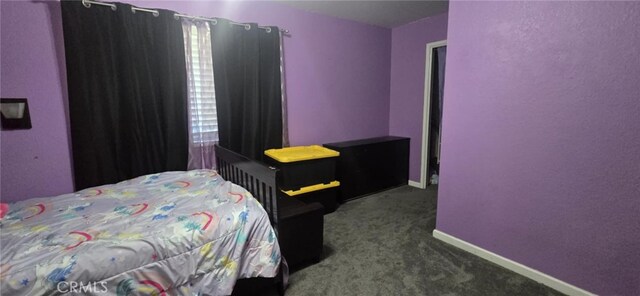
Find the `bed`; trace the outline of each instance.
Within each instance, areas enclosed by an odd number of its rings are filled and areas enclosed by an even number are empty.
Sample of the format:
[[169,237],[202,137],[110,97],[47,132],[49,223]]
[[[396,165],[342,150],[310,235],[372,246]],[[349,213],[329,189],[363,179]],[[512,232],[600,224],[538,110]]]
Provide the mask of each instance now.
[[274,228],[278,223],[278,195],[275,189],[277,171],[250,161],[230,151],[216,147],[220,175],[213,170],[199,170],[183,172],[167,172],[143,176],[115,184],[96,187],[55,197],[30,199],[12,204],[9,213],[2,219],[0,236],[1,250],[0,276],[2,293],[8,295],[50,295],[81,290],[82,295],[230,295],[238,278],[282,278],[280,249]]

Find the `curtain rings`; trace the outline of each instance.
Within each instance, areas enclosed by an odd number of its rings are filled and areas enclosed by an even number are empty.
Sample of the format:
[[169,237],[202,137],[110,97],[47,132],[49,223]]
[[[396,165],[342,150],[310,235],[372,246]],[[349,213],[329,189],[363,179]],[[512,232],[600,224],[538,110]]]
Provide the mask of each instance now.
[[[83,0],[82,1],[82,5],[87,8],[91,8],[91,3],[87,1]],[[106,6],[110,6],[110,7],[112,11],[116,11],[117,10],[117,6],[114,4],[110,4]]]
[[266,30],[266,33],[271,33],[271,29],[272,28],[268,27],[264,30]]
[[251,29],[251,25],[249,24],[245,24],[244,27],[246,31],[247,29],[247,31]]
[[217,19],[213,19],[211,22],[212,25],[217,25],[218,22]]
[[152,14],[154,17],[158,17],[160,14],[158,10],[141,9],[136,9],[136,8],[132,6],[131,9],[132,13],[135,14],[137,10],[139,10],[152,13]]

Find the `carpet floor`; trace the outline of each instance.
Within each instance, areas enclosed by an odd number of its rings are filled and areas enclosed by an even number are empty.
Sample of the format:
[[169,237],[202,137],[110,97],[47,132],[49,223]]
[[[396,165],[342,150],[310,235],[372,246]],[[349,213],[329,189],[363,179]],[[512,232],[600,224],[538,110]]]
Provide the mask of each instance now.
[[306,295],[512,295],[563,295],[543,285],[435,239],[431,234],[435,226],[437,201],[435,188],[424,190],[404,186],[342,204],[337,211],[325,216],[324,253],[321,262],[292,272],[290,276],[290,285],[286,292],[287,296]]

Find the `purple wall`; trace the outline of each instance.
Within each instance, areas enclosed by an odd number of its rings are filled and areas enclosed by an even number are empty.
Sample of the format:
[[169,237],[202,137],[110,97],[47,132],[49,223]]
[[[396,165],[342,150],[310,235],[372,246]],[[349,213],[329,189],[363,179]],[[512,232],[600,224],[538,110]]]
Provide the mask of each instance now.
[[[289,115],[289,132],[292,145],[332,142],[358,138],[388,135],[391,30],[306,12],[273,3],[184,1],[125,1],[145,7],[157,7],[171,9],[188,14],[223,17],[239,21],[247,21],[279,26],[291,30],[291,36],[284,39],[286,75]],[[2,200],[13,200],[64,193],[72,191],[71,165],[65,115],[66,91],[64,56],[57,53],[56,48],[62,49],[61,23],[58,3],[18,2],[3,1],[1,5],[2,15],[2,97],[28,97],[32,114],[33,130],[2,132]],[[100,6],[90,9],[105,9]]]
[[640,2],[454,2],[450,3],[443,132],[441,184],[439,190],[437,229],[592,292],[605,295],[640,295],[640,137]]
[[67,135],[66,112],[66,75],[64,55],[61,40],[62,25],[60,21],[59,3],[9,2],[3,0],[0,4],[1,22],[0,58],[1,70],[0,96],[5,98],[9,97],[28,98],[29,107],[33,128],[29,130],[1,131],[1,183],[0,196],[3,201],[23,199],[28,197],[54,195],[72,191],[73,187],[70,158],[70,143]]
[[422,139],[422,128],[424,93],[426,43],[447,39],[447,13],[427,18],[402,26],[392,29],[390,105],[389,131],[391,135],[411,137],[410,158],[410,180],[419,182],[420,178]]

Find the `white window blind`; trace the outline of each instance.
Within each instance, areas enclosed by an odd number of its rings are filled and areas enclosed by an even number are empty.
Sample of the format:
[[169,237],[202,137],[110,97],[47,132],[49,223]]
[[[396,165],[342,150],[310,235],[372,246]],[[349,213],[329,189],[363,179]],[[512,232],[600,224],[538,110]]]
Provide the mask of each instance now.
[[194,144],[212,144],[218,142],[218,129],[214,82],[211,48],[211,36],[210,29],[207,23],[183,23],[188,80],[188,88],[190,120],[190,128],[191,142]]

